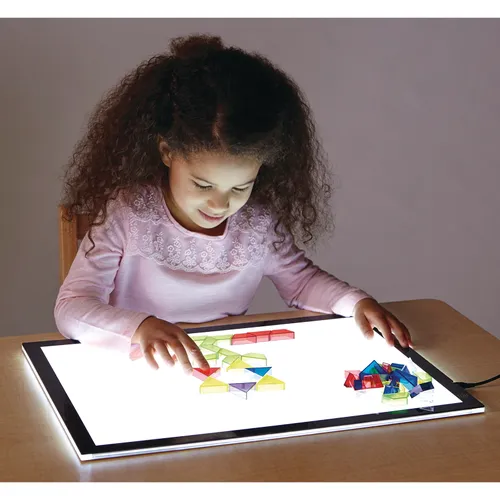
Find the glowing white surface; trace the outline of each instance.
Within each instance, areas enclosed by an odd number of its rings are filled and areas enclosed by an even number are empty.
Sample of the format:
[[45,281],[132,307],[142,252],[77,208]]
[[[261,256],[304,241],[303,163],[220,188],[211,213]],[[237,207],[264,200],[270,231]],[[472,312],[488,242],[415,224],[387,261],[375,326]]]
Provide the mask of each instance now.
[[392,411],[402,409],[460,403],[459,399],[433,379],[434,390],[422,393],[400,408],[381,403],[383,389],[371,389],[359,391],[344,387],[344,370],[361,370],[372,361],[406,364],[411,371],[422,370],[377,335],[366,341],[351,318],[297,323],[287,323],[264,327],[214,331],[206,335],[213,336],[286,328],[295,332],[295,339],[223,347],[239,353],[259,352],[266,355],[273,376],[285,382],[285,391],[256,392],[251,390],[247,401],[230,393],[218,394],[199,394],[199,387],[202,382],[193,376],[187,376],[179,369],[162,366],[156,373],[148,367],[144,359],[132,362],[121,355],[78,344],[43,347],[43,351],[58,378],[96,445],[110,444],[296,423]]

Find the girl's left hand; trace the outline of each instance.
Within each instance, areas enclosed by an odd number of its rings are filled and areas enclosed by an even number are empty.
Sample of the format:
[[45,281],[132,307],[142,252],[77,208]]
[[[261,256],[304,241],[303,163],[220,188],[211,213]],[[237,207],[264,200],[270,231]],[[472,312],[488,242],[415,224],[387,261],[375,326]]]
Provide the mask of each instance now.
[[384,308],[375,300],[371,298],[365,298],[356,303],[353,315],[357,325],[366,338],[372,338],[374,333],[372,328],[376,327],[382,334],[388,344],[394,346],[394,335],[402,347],[413,347],[410,334],[406,326],[397,319],[394,315]]

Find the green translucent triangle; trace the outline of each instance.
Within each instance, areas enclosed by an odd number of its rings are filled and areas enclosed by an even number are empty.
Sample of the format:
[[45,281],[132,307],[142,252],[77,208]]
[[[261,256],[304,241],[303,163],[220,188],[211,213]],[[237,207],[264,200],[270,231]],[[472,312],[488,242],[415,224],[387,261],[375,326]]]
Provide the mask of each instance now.
[[212,352],[220,352],[221,348],[218,347],[212,344],[206,344],[206,342],[202,342],[200,346],[201,349],[204,350]]
[[220,359],[219,358],[219,354],[216,352],[212,353],[208,353],[210,354],[203,353],[204,356],[207,361],[216,360]]
[[224,348],[220,348],[219,354],[225,356],[242,356],[237,353],[233,351]]
[[223,363],[226,364],[230,365],[231,364],[238,359],[241,359],[241,355],[230,355],[232,356],[227,356],[223,359]]
[[219,335],[212,337],[218,341],[221,340],[231,340],[233,336],[233,334],[229,334],[225,335]]
[[212,345],[216,343],[216,339],[213,337],[206,337],[203,342],[203,343],[208,345]]
[[191,337],[193,341],[199,345],[200,344],[204,341],[205,341],[207,337],[205,336],[201,336],[203,337]]

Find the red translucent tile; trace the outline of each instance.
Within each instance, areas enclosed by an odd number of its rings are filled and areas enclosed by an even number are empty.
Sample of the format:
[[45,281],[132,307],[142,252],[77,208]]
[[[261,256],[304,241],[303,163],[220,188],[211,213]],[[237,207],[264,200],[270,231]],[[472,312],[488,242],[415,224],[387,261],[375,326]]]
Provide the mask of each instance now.
[[367,389],[372,388],[372,375],[365,375],[363,379],[362,380],[362,387],[363,389]]
[[207,377],[219,375],[220,367],[214,367],[209,369],[193,368],[193,370],[192,375],[201,380],[205,380]]
[[365,375],[362,380],[362,386],[364,389],[377,388],[382,388],[383,386],[382,382],[379,375],[375,374],[371,375]]
[[257,339],[254,333],[246,333],[242,334],[236,334],[232,336],[231,341],[231,345],[241,345],[245,344],[256,343]]
[[351,373],[349,373],[345,381],[344,386],[347,387],[354,387],[354,381],[356,380],[355,376]]
[[256,332],[252,333],[254,334],[256,338],[256,342],[266,342],[270,341],[270,331],[258,331],[260,332]]
[[353,374],[355,379],[359,379],[360,371],[358,370],[347,370],[345,371],[344,372],[344,376],[347,377],[348,377],[349,374]]
[[376,388],[380,388],[384,387],[382,379],[380,375],[376,374],[374,374],[373,376],[372,374],[373,384],[374,384],[373,387]]
[[274,330],[270,331],[270,341],[281,340],[289,339],[293,339],[296,337],[295,336],[294,332],[286,329],[280,329],[278,330]]

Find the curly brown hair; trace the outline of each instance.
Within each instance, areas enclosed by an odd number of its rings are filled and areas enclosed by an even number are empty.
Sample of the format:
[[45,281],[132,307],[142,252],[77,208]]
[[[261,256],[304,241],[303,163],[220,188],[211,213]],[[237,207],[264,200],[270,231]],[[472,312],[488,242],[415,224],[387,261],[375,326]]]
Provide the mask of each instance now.
[[318,234],[333,227],[328,200],[332,190],[326,156],[317,137],[311,111],[299,87],[289,76],[262,55],[224,46],[220,37],[207,35],[192,35],[173,39],[170,43],[170,53],[157,55],[142,63],[106,94],[91,115],[85,135],[77,144],[70,160],[65,167],[63,202],[70,220],[77,213],[88,213],[91,228],[106,221],[108,203],[121,191],[132,192],[140,186],[168,184],[168,170],[162,162],[158,146],[159,137],[166,141],[171,153],[187,156],[195,152],[218,152],[257,158],[262,164],[250,198],[270,208],[278,217],[275,230],[281,239],[278,244],[284,241],[284,230],[289,232],[296,243],[314,245]]

